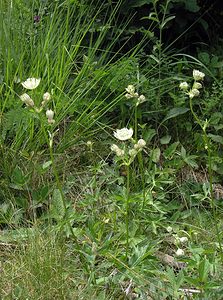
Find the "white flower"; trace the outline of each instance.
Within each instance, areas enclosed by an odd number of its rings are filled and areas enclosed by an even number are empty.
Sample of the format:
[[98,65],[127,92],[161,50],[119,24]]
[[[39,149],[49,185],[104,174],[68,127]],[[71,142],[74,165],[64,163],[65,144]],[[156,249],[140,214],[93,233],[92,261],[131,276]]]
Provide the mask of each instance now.
[[184,90],[188,90],[188,88],[189,86],[187,82],[181,82],[179,86],[180,89]]
[[140,95],[138,98],[137,105],[136,103],[137,106],[142,103],[146,101],[146,99],[144,95]]
[[130,157],[131,156],[135,156],[137,153],[138,152],[134,149],[130,149],[129,152]]
[[193,87],[193,89],[201,89],[202,88],[202,84],[198,82],[194,82]]
[[175,251],[176,256],[183,256],[185,253],[183,249],[178,248],[176,252]]
[[181,243],[185,243],[188,242],[188,238],[186,237],[181,237],[178,239]]
[[124,156],[125,153],[124,150],[123,150],[119,148],[116,152],[116,155],[120,157],[123,156]]
[[127,128],[123,128],[119,130],[118,128],[116,131],[115,133],[114,131],[114,136],[119,140],[123,141],[127,140],[131,138],[133,134],[133,130],[132,128],[128,129]]
[[45,92],[47,93],[44,93],[43,97],[43,101],[46,102],[50,100],[51,98],[51,96],[49,92]]
[[125,90],[130,94],[134,94],[135,92],[135,87],[132,85],[128,85],[127,89],[126,87]]
[[198,70],[193,70],[193,77],[195,81],[199,81],[204,79],[205,76],[206,75]]
[[170,226],[169,225],[166,229],[168,233],[169,231],[169,233],[173,231],[173,228]]
[[31,98],[27,93],[25,93],[21,95],[20,98],[27,106],[34,107],[34,105],[35,105],[33,100]]
[[21,83],[24,88],[32,90],[36,88],[39,84],[41,79],[40,78],[36,79],[38,78],[28,78],[27,80]]
[[118,156],[123,156],[124,154],[124,150],[120,149],[117,145],[113,144],[110,149],[114,152],[116,152],[114,153]]
[[120,149],[116,144],[112,144],[110,148],[111,150],[111,151],[115,152],[119,149]]
[[187,93],[191,99],[197,96],[199,96],[200,93],[198,89],[194,89],[194,88]]
[[50,109],[46,111],[46,116],[48,120],[49,122],[49,120],[53,120],[54,115],[54,111],[53,111]]
[[124,89],[127,91],[127,95],[126,93],[125,96],[127,99],[133,98],[137,98],[139,96],[138,93],[135,93],[135,87],[132,85],[128,85],[128,87]]
[[137,144],[134,145],[134,148],[137,150],[141,149],[146,146],[146,144],[145,140],[141,139],[139,139],[137,143]]

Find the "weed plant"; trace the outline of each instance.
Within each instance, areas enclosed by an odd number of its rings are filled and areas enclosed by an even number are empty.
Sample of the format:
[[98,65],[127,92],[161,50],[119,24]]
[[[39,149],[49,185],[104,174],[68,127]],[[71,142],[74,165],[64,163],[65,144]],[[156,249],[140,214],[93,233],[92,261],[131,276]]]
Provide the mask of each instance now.
[[[163,48],[163,30],[174,17],[167,14],[170,1],[165,1],[161,15],[157,9],[157,1],[153,1],[153,11],[148,18],[159,33],[159,39],[148,40],[148,34],[132,49],[126,52],[122,35],[131,19],[131,15],[117,26],[116,21],[123,3],[76,1],[12,1],[8,2],[1,0],[0,5],[1,39],[0,56],[1,71],[0,78],[0,158],[0,258],[0,297],[4,299],[107,299],[222,299],[222,208],[223,188],[221,184],[222,166],[221,152],[222,138],[222,107],[219,101],[222,95],[222,84],[204,62],[185,54],[176,54],[169,48]],[[148,55],[144,53],[147,43],[154,43],[153,51]]]

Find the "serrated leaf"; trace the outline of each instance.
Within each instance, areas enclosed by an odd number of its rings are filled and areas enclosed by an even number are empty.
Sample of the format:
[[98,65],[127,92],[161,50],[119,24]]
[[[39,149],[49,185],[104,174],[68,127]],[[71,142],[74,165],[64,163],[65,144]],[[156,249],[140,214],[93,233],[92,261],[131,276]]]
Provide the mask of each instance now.
[[223,137],[219,135],[208,134],[208,138],[209,137],[215,142],[219,143],[223,145]]
[[162,122],[162,123],[172,118],[174,118],[185,113],[189,111],[191,109],[184,107],[176,107],[172,109],[171,109],[167,114],[163,121]]

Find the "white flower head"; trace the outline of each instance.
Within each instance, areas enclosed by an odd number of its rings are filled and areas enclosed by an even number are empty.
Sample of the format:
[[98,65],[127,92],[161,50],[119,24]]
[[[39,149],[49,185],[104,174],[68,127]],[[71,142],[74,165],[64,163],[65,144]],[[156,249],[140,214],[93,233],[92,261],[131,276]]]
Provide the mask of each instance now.
[[138,97],[137,104],[138,105],[146,101],[146,97],[143,95],[141,95]]
[[146,144],[145,140],[141,139],[139,139],[137,143],[137,144],[134,145],[134,148],[137,150],[144,148],[146,145]]
[[45,92],[47,93],[44,93],[43,97],[43,101],[46,102],[50,100],[51,98],[51,96],[49,92]]
[[127,88],[124,89],[130,94],[134,94],[135,92],[135,87],[132,85],[128,85]]
[[169,233],[173,231],[173,228],[170,226],[169,225],[166,229],[168,233],[169,231]]
[[31,98],[27,93],[25,93],[21,95],[20,98],[26,105],[30,107],[34,107],[34,105],[35,105],[33,100]]
[[176,256],[183,256],[185,253],[183,249],[178,248],[176,252],[175,251]]
[[188,90],[189,86],[190,85],[186,82],[181,82],[179,86],[180,89],[185,91]]
[[115,152],[116,155],[119,156],[119,157],[124,155],[124,150],[120,149],[116,144],[113,144],[110,149],[114,152]]
[[111,150],[111,151],[115,152],[120,149],[116,144],[112,144],[110,148]]
[[24,88],[32,90],[36,88],[39,84],[41,79],[40,78],[36,79],[38,78],[28,78],[27,80],[21,83]]
[[193,89],[201,89],[202,88],[202,84],[198,82],[194,82],[193,87]]
[[206,75],[198,70],[193,70],[193,77],[195,81],[199,81],[204,79],[205,76]]
[[191,90],[187,93],[191,99],[195,97],[199,96],[200,93],[198,89],[193,88],[192,90]]
[[130,139],[131,139],[131,138],[133,134],[133,130],[132,128],[128,129],[127,128],[123,128],[121,129],[117,129],[115,133],[114,131],[114,136],[119,140],[124,141]]
[[116,155],[120,157],[123,156],[124,156],[125,152],[123,151],[125,150],[119,149],[116,151]]
[[49,122],[49,120],[53,120],[54,115],[54,111],[53,111],[50,109],[46,111],[46,116],[48,120]]
[[184,243],[188,242],[188,238],[186,236],[184,237],[180,237],[179,240],[178,238],[179,242]]

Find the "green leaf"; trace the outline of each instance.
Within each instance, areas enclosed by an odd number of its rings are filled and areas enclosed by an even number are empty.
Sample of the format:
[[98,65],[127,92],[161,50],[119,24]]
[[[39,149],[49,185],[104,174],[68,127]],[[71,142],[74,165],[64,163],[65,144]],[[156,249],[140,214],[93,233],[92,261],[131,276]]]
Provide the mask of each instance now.
[[201,9],[200,8],[197,3],[197,0],[184,0],[185,4],[185,8],[189,11],[193,12],[197,12]]
[[160,139],[160,143],[164,145],[169,143],[171,139],[171,136],[169,135],[167,135],[165,136]]
[[184,107],[176,107],[172,109],[171,109],[167,114],[163,121],[162,122],[162,123],[172,118],[174,118],[185,113],[189,111],[191,109]]
[[219,135],[208,134],[208,137],[210,137],[212,141],[213,140],[215,142],[219,143],[223,145],[223,137]]
[[158,163],[159,162],[161,153],[160,148],[157,148],[153,150],[152,153],[152,160],[154,163]]
[[61,220],[65,214],[65,210],[61,193],[59,189],[54,189],[52,197],[51,210],[52,216],[57,219]]
[[164,151],[164,157],[167,159],[171,159],[175,153],[177,148],[179,144],[179,142],[176,142],[172,144]]
[[132,7],[140,7],[146,4],[149,4],[153,2],[153,0],[132,0],[131,2],[130,0],[129,6]]

